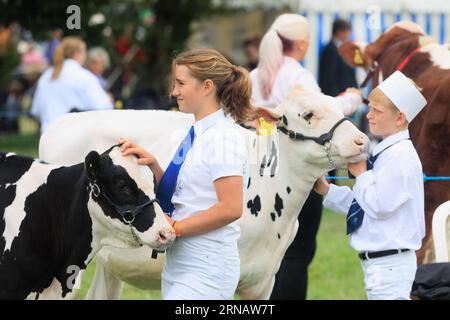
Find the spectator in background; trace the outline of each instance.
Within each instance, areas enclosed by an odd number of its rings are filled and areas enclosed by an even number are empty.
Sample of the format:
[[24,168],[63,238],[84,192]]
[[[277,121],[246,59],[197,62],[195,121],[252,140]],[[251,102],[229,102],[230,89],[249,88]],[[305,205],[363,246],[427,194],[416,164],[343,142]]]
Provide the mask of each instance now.
[[54,53],[61,42],[63,33],[61,29],[56,29],[51,31],[51,40],[47,42],[46,46],[45,47],[44,56],[47,60],[47,64],[50,65],[52,64],[53,58]]
[[109,56],[106,50],[100,47],[95,47],[88,50],[86,64],[86,68],[94,74],[97,78],[103,89],[105,89],[106,84],[106,80],[103,76],[104,72],[110,67],[110,61]]
[[250,38],[248,38],[243,42],[242,47],[244,51],[245,55],[247,59],[247,64],[244,66],[250,71],[251,71],[257,67],[259,59],[259,45],[261,40],[261,36],[254,36]]
[[36,66],[36,68],[40,67],[43,71],[46,68],[47,64],[46,60],[44,58],[41,53],[37,50],[36,49],[35,42],[34,44],[31,40],[30,42],[26,43],[26,50],[23,54],[21,58],[21,64],[23,68],[25,68],[29,66]]
[[74,111],[81,111],[107,109],[112,109],[113,106],[110,98],[101,86],[97,78],[89,71],[82,67],[86,59],[86,44],[81,38],[71,36],[65,38],[55,52],[53,59],[53,67],[45,71],[43,75],[39,79],[35,95],[32,103],[31,114],[36,117],[40,117],[41,127],[41,134],[44,132],[48,125],[59,117],[67,113]]
[[325,95],[336,96],[351,87],[357,87],[357,84],[354,69],[344,62],[338,51],[339,46],[343,43],[350,40],[352,27],[348,21],[342,19],[338,19],[333,22],[332,31],[333,38],[324,48],[320,58],[319,71],[319,85]]

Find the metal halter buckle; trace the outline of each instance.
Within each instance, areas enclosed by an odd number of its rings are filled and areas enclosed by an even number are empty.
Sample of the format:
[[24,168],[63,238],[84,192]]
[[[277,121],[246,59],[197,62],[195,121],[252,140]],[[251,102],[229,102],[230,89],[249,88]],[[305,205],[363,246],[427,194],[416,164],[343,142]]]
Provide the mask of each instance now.
[[294,131],[290,130],[287,131],[289,137],[292,139],[294,139],[296,135]]
[[100,193],[100,189],[99,186],[95,183],[97,182],[91,182],[93,183],[89,183],[89,187],[93,194],[96,198],[99,197]]
[[[124,222],[128,224],[132,224],[134,221],[136,216],[135,216],[131,210],[127,210],[129,211],[125,211],[123,217],[122,217]],[[131,218],[129,219],[126,217],[130,217],[131,215]]]

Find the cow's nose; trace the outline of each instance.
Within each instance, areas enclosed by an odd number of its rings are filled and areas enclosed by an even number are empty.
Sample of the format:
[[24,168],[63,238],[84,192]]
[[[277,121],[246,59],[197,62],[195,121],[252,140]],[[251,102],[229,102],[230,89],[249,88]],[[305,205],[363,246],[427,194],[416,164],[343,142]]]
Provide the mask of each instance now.
[[157,239],[158,243],[162,245],[169,245],[173,242],[175,238],[175,234],[172,228],[163,228],[158,232]]
[[365,142],[366,138],[365,135],[361,135],[363,134],[359,135],[353,140],[353,142],[356,146],[360,147],[364,146],[366,141]]

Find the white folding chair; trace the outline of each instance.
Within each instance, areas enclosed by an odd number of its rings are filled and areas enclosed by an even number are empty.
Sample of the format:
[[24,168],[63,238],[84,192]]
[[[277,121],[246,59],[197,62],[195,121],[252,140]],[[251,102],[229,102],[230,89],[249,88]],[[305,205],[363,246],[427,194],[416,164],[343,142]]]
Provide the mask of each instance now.
[[432,221],[432,231],[434,246],[435,250],[436,262],[449,262],[448,249],[446,230],[446,225],[447,219],[450,214],[450,200],[445,202],[438,207],[434,213]]

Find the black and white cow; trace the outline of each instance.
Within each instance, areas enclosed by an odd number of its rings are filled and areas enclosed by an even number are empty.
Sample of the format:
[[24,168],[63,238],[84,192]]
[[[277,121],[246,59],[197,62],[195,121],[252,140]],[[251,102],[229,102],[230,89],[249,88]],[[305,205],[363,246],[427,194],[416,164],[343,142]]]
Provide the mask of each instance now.
[[[298,215],[317,178],[336,167],[367,158],[369,139],[350,122],[346,121],[336,100],[324,95],[295,88],[286,101],[275,109],[257,109],[267,121],[258,120],[261,126],[257,133],[240,127],[240,133],[247,146],[249,158],[249,179],[246,184],[244,213],[238,221],[241,233],[238,244],[241,263],[239,284],[236,292],[244,299],[266,299],[270,297],[276,274],[286,250],[296,235],[298,227]],[[117,110],[70,114],[54,122],[40,138],[40,158],[56,163],[64,164],[81,160],[79,150],[100,150],[112,144],[121,136],[130,138],[154,154],[163,169],[167,167],[181,141],[195,119],[191,115],[178,112],[156,111]],[[120,297],[123,281],[143,289],[159,289],[164,256],[159,254],[158,259],[151,259],[148,248],[122,250],[106,246],[98,253],[95,276],[87,298],[94,299],[116,299]]]
[[94,151],[90,152],[82,163],[66,167],[60,167],[43,163],[28,157],[19,156],[12,153],[0,153],[0,299],[40,299],[73,298],[74,293],[73,286],[79,271],[83,271],[96,252],[106,245],[123,248],[137,247],[144,244],[156,249],[163,250],[173,242],[175,236],[161,209],[155,199],[153,179],[149,169],[138,165],[135,158],[122,156],[118,147],[113,146],[101,155]]

